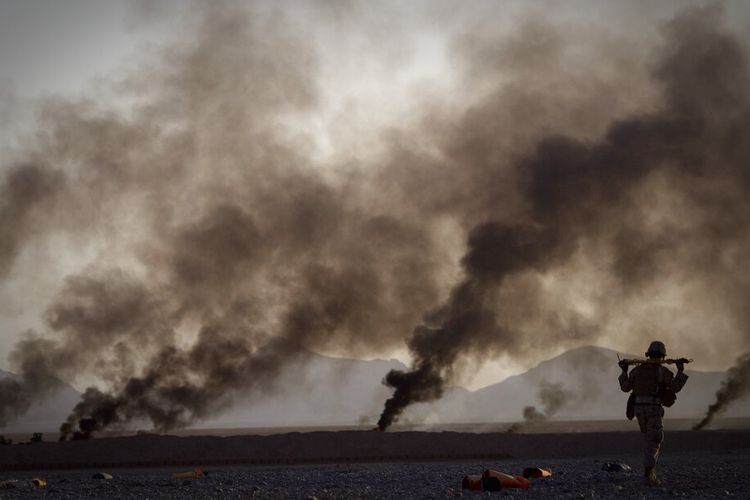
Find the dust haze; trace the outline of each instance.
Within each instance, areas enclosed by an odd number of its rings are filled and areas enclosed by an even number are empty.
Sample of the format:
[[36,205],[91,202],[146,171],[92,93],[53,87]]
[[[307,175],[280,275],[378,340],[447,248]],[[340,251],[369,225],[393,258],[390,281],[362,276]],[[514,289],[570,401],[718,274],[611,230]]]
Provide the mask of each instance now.
[[[439,399],[447,385],[470,377],[483,362],[508,356],[531,363],[565,348],[598,342],[636,353],[654,336],[708,363],[732,363],[729,353],[747,349],[748,235],[748,87],[747,49],[745,36],[727,26],[727,12],[719,6],[691,7],[644,20],[641,34],[608,30],[608,23],[554,18],[536,9],[514,11],[509,19],[488,7],[457,16],[443,3],[406,7],[340,2],[306,15],[224,2],[198,9],[186,19],[186,36],[150,54],[108,85],[118,99],[48,97],[38,104],[38,130],[3,160],[0,187],[0,278],[5,291],[40,280],[53,282],[38,310],[39,323],[20,333],[8,361],[21,380],[0,380],[0,425],[10,421],[62,382],[96,379],[61,430],[66,438],[85,438],[101,430],[147,419],[160,432],[188,425],[274,386],[272,382],[306,350],[372,357],[408,346],[412,369],[387,373],[383,382],[394,389],[377,424],[385,430],[411,403]],[[421,63],[424,40],[443,46],[440,78],[412,78],[399,87],[400,68]],[[365,74],[393,74],[399,100],[372,103],[357,101],[356,94],[379,95],[351,74]]]

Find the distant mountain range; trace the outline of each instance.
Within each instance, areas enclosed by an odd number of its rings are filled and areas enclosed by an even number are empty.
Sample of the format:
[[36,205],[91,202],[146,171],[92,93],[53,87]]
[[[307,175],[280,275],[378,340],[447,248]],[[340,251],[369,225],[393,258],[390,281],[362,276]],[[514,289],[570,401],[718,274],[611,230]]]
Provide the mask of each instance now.
[[[617,381],[620,370],[616,363],[617,353],[609,349],[591,346],[573,349],[541,363],[520,375],[512,376],[499,383],[472,392],[455,388],[440,401],[418,406],[413,410],[415,421],[434,420],[444,422],[492,422],[522,420],[524,407],[534,406],[538,412],[544,413],[545,405],[541,389],[546,386],[554,401],[560,407],[551,416],[558,419],[600,419],[623,418],[628,394],[621,392]],[[686,369],[689,379],[684,389],[679,393],[676,404],[667,410],[669,417],[693,418],[702,416],[715,397],[715,393],[724,377],[725,372],[703,372]],[[746,397],[730,408],[724,416],[750,416],[750,398]]]
[[[456,387],[448,389],[441,400],[411,406],[404,415],[402,421],[418,423],[489,422],[508,422],[522,420],[524,407],[534,406],[538,415],[553,408],[552,419],[598,419],[623,418],[627,395],[619,390],[617,379],[619,373],[615,351],[599,347],[588,346],[571,350],[545,361],[525,372],[476,391]],[[384,401],[390,396],[390,390],[380,382],[389,370],[407,368],[398,360],[373,360],[367,361],[329,357],[309,352],[285,370],[284,375],[263,393],[238,399],[232,407],[217,417],[195,424],[201,427],[263,427],[370,424],[376,422]],[[65,386],[49,400],[36,404],[24,415],[1,432],[47,431],[56,429],[81,396],[71,386]],[[674,417],[698,417],[704,414],[724,376],[724,372],[704,372],[687,370],[690,379],[673,407],[668,410],[668,415]],[[750,416],[750,398],[746,397],[730,408],[726,416]],[[14,375],[0,371],[0,377]]]
[[[542,414],[548,406],[542,396],[548,396],[558,408],[550,417],[560,419],[622,419],[628,395],[620,391],[617,379],[620,371],[616,363],[617,353],[606,348],[587,346],[568,351],[520,374],[493,385],[474,391],[458,387],[448,389],[441,400],[413,405],[404,414],[401,422],[422,423],[489,422],[509,422],[522,420],[524,407],[533,406]],[[389,369],[406,369],[398,360],[363,361],[328,357],[310,353],[305,360],[288,370],[277,386],[285,388],[271,391],[246,403],[239,402],[228,412],[202,425],[218,427],[375,424],[390,391],[380,382]],[[686,370],[690,378],[674,406],[666,411],[673,417],[694,418],[702,416],[711,403],[725,373]],[[725,416],[750,416],[750,398],[746,397],[732,406]],[[540,389],[545,387],[550,394],[540,394]]]

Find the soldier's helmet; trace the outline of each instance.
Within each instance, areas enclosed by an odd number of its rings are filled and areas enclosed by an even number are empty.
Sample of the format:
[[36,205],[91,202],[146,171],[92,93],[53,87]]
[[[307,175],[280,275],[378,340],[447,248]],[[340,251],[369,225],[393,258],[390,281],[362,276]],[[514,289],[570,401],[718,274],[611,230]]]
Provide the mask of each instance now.
[[645,354],[647,357],[658,358],[662,358],[666,357],[666,348],[664,343],[660,341],[652,341],[649,347]]

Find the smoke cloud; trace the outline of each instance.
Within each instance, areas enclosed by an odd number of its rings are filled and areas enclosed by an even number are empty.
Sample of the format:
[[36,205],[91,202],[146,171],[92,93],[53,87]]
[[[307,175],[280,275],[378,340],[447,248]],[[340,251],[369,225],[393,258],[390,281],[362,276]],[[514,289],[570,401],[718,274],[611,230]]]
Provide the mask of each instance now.
[[[407,344],[414,359],[413,371],[405,374],[392,372],[383,381],[396,391],[386,404],[377,426],[384,430],[395,421],[408,404],[439,396],[454,377],[454,367],[461,356],[483,357],[491,353],[516,353],[531,344],[521,330],[501,315],[502,300],[496,297],[511,278],[522,273],[542,274],[571,260],[584,246],[611,245],[613,274],[625,294],[644,289],[662,264],[661,255],[685,255],[684,246],[692,245],[698,235],[710,236],[711,242],[686,261],[705,270],[708,260],[729,245],[739,244],[746,249],[747,235],[740,220],[731,216],[734,210],[747,203],[737,198],[729,203],[735,208],[722,211],[723,200],[713,195],[712,183],[733,182],[739,191],[747,192],[747,170],[737,156],[731,138],[738,129],[748,129],[748,94],[734,83],[748,81],[746,53],[738,41],[716,29],[716,12],[691,11],[674,19],[664,27],[665,42],[652,74],[663,90],[663,103],[653,112],[629,116],[611,124],[600,140],[585,142],[561,135],[542,137],[531,153],[517,162],[519,189],[528,205],[528,213],[512,222],[496,221],[479,223],[470,231],[462,263],[464,278],[453,290],[446,303],[426,316],[424,323],[415,329]],[[704,227],[651,232],[646,229],[647,220],[632,213],[640,208],[633,200],[635,193],[652,179],[663,176],[680,185],[684,195],[697,203]],[[596,332],[579,329],[564,331],[545,332],[546,343],[592,337]],[[725,229],[710,229],[715,223]]]
[[563,383],[552,383],[544,380],[540,383],[540,387],[537,396],[542,404],[545,417],[550,418],[562,409],[566,403],[572,399],[573,393],[565,389]]
[[0,278],[8,274],[25,245],[42,242],[53,233],[71,237],[66,246],[100,255],[81,271],[67,276],[42,316],[48,332],[29,332],[10,357],[20,378],[1,382],[0,415],[4,424],[25,410],[32,400],[54,389],[57,380],[73,380],[81,374],[94,375],[108,387],[90,387],[62,429],[62,437],[84,438],[103,429],[146,419],[159,431],[187,425],[222,409],[235,400],[272,387],[272,381],[304,348],[336,349],[359,354],[394,344],[399,335],[437,296],[427,231],[422,227],[384,212],[363,210],[353,189],[327,180],[302,152],[309,145],[281,123],[291,115],[316,109],[318,99],[316,54],[277,15],[253,16],[241,9],[225,4],[204,9],[197,20],[198,39],[166,48],[161,71],[130,76],[116,85],[132,92],[133,112],[124,114],[90,101],[48,100],[41,111],[42,132],[26,155],[35,161],[5,171],[0,209]]
[[46,168],[33,165],[22,165],[12,167],[6,171],[4,181],[0,188],[0,279],[5,278],[10,270],[15,259],[26,240],[33,235],[34,228],[44,223],[39,219],[45,217],[45,212],[49,210],[54,199],[64,188],[64,176],[59,172]]
[[[419,44],[408,36],[408,18],[385,6],[381,18],[359,4],[339,4],[317,14],[321,33],[280,10],[238,7],[226,1],[200,9],[188,21],[190,36],[153,53],[132,72],[109,83],[118,100],[49,98],[39,105],[39,130],[0,172],[0,279],[9,285],[36,281],[39,274],[63,275],[41,307],[41,326],[26,333],[8,357],[19,378],[0,381],[0,424],[11,420],[62,382],[94,381],[61,429],[64,438],[85,438],[103,430],[148,420],[159,432],[192,424],[258,392],[272,390],[277,376],[307,349],[367,357],[407,346],[413,362],[409,371],[390,371],[383,381],[394,390],[377,424],[387,429],[411,403],[439,399],[447,386],[487,360],[507,355],[526,361],[563,348],[610,339],[624,327],[630,331],[627,342],[640,350],[655,328],[688,347],[708,352],[707,326],[722,324],[728,345],[743,345],[746,323],[747,275],[742,264],[750,253],[747,132],[750,128],[745,41],[724,27],[720,8],[691,9],[662,24],[658,48],[631,47],[598,30],[576,30],[537,13],[519,15],[517,25],[500,31],[483,12],[465,26],[450,25],[453,9],[432,9],[420,27],[445,26],[446,62],[452,73],[438,82],[415,80],[404,90],[409,102],[390,102],[392,113],[337,94],[343,87],[336,72],[350,63],[357,75],[375,71],[365,61],[387,56],[407,63]],[[384,24],[395,29],[392,44],[381,44]],[[66,267],[56,255],[74,255],[80,265]],[[396,81],[404,76],[387,64],[382,70]],[[361,78],[353,95],[367,91]]]
[[528,422],[541,421],[547,420],[558,412],[573,396],[572,392],[566,390],[561,382],[553,383],[542,379],[537,396],[543,407],[543,412],[539,412],[534,406],[530,406],[524,407],[523,414],[524,420]]
[[545,421],[553,416],[569,402],[575,397],[574,393],[565,389],[562,382],[553,383],[546,380],[542,380],[539,385],[537,396],[543,407],[543,411],[540,412],[535,406],[524,406],[522,413],[524,422],[517,422],[511,425],[505,432],[514,433],[521,431],[524,427],[524,423],[541,422]]

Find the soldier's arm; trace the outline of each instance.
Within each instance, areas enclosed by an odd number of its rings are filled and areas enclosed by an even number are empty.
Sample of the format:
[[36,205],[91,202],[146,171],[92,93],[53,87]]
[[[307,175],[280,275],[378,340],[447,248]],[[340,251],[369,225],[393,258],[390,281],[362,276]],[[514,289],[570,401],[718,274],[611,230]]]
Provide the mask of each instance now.
[[680,391],[684,385],[687,380],[688,376],[684,374],[683,370],[678,370],[677,375],[674,375],[671,370],[667,369],[666,367],[662,367],[663,373],[663,382],[667,388],[676,393]]
[[676,375],[672,379],[670,383],[670,387],[676,394],[682,389],[689,377],[682,370],[678,370]]
[[632,390],[633,384],[632,385],[633,380],[632,376],[635,369],[628,374],[627,371],[622,371],[618,378],[621,390],[624,392],[629,392]]

